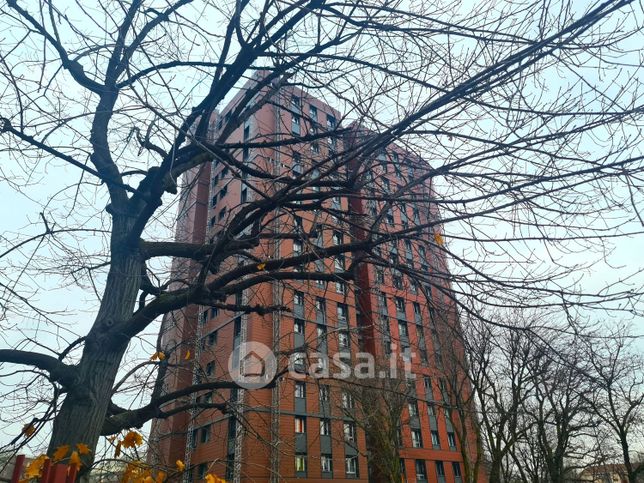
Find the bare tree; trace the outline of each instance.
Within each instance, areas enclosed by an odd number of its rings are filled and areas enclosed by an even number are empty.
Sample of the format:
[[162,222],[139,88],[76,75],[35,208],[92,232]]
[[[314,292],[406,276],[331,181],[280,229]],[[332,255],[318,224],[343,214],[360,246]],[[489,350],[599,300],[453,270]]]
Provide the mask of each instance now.
[[399,451],[402,445],[402,424],[409,421],[404,416],[410,417],[405,411],[410,400],[414,400],[415,396],[401,366],[393,374],[389,363],[375,365],[375,374],[385,371],[387,377],[359,377],[346,380],[340,384],[343,398],[349,397],[352,403],[350,408],[340,400],[338,406],[356,427],[363,430],[369,446],[368,458],[373,477],[378,481],[402,482],[403,470]]
[[636,442],[641,441],[644,434],[644,377],[642,356],[632,349],[632,338],[623,327],[616,333],[605,336],[598,340],[591,341],[588,348],[593,370],[592,374],[597,383],[596,390],[585,395],[595,414],[606,426],[609,431],[610,439],[603,439],[603,445],[612,440],[619,449],[629,483],[638,481],[638,475],[644,473],[644,463],[638,459],[635,453]]
[[[642,290],[618,285],[592,294],[579,289],[571,277],[580,265],[556,258],[559,252],[594,251],[601,260],[612,238],[638,233],[642,162],[635,126],[641,121],[641,66],[630,50],[641,38],[637,4],[629,0],[611,0],[586,6],[489,2],[477,5],[374,2],[331,3],[324,0],[238,2],[101,2],[64,7],[51,0],[34,3],[9,0],[1,7],[3,30],[11,32],[0,52],[3,94],[0,109],[2,152],[14,164],[4,164],[0,172],[7,187],[37,203],[37,220],[29,229],[3,235],[0,301],[6,348],[0,349],[3,375],[18,371],[18,379],[3,395],[14,403],[12,415],[32,414],[31,428],[53,423],[48,445],[50,454],[60,445],[86,444],[94,450],[100,437],[196,406],[189,394],[236,387],[230,380],[217,379],[166,395],[154,382],[156,371],[184,363],[186,347],[156,347],[151,352],[168,352],[164,361],[133,361],[140,338],[158,318],[183,311],[191,317],[197,304],[237,313],[272,314],[285,306],[238,302],[234,295],[272,281],[351,281],[359,264],[382,265],[393,242],[407,239],[416,243],[416,264],[398,263],[400,272],[432,287],[438,296],[453,290],[462,310],[474,313],[476,305],[536,305],[635,310]],[[213,163],[224,164],[235,181],[253,191],[254,199],[221,216],[216,237],[173,242],[165,210],[192,190]],[[287,119],[291,109],[281,95],[300,88],[342,106],[347,118],[320,132],[237,139],[244,123],[265,105],[280,104]],[[312,246],[316,233],[297,230],[295,216],[320,212],[343,221],[348,241],[273,258],[273,219],[292,225],[293,237]],[[66,324],[63,315],[38,304],[38,291],[74,284],[95,296],[84,324]],[[309,156],[305,172],[275,164],[276,156],[318,141],[338,146],[323,156]],[[335,274],[319,273],[305,265],[351,254],[351,266]],[[416,155],[400,162],[378,155],[393,143]],[[408,173],[390,187],[378,173],[403,165]],[[415,204],[412,219],[389,222],[390,209]],[[186,278],[166,269],[171,257],[191,264]],[[374,202],[374,213],[350,213],[349,200]],[[536,247],[550,249],[555,261],[535,268]],[[466,251],[448,247],[440,225],[454,240],[472,244]],[[216,110],[237,93],[229,118],[218,118]],[[350,137],[347,128],[353,121],[369,131]],[[439,252],[453,264],[452,276],[435,258]],[[129,387],[129,406],[118,405],[118,393]],[[572,387],[575,378],[561,370],[556,373]],[[334,209],[328,201],[341,197],[345,209]],[[255,151],[251,160],[244,160],[246,149]]]
[[533,394],[533,385],[528,363],[535,348],[521,329],[530,329],[518,318],[520,314],[514,313],[513,318],[518,330],[512,331],[474,321],[464,324],[466,328],[465,337],[469,359],[469,376],[477,404],[479,423],[488,461],[490,481],[506,481],[510,477],[505,473],[513,446],[524,437],[527,428],[522,425],[528,421],[521,417],[522,407]]

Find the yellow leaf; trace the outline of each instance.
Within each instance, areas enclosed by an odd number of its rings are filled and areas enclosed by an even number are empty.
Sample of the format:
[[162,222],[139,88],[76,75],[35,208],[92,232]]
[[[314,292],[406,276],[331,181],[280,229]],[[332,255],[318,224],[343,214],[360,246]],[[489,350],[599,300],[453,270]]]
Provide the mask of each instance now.
[[83,443],[77,443],[76,446],[77,449],[79,454],[82,455],[88,454],[91,453],[91,449],[85,444]]
[[77,451],[73,451],[69,458],[68,464],[69,466],[73,466],[77,467],[75,468],[79,470],[82,464],[81,460]]
[[257,270],[261,271],[265,270],[266,264],[266,262],[263,262],[257,265]]
[[121,453],[121,449],[122,445],[121,441],[118,441],[116,445],[115,450],[114,457],[117,458],[119,457]]
[[192,351],[188,350],[187,351],[184,358],[186,360],[190,360],[191,356],[191,352]]
[[59,461],[65,458],[69,452],[71,446],[67,445],[63,445],[58,447],[57,447],[53,454],[53,461]]
[[205,478],[206,483],[217,483],[218,478],[215,477],[211,474],[207,474]]
[[143,442],[143,438],[141,434],[135,431],[129,431],[125,436],[122,441],[122,447],[127,448],[132,448],[136,446],[140,446]]
[[162,471],[159,471],[157,474],[155,481],[155,483],[162,483],[164,482],[166,477],[166,473]]
[[28,437],[32,436],[35,432],[35,428],[33,424],[29,423],[28,423],[23,426],[22,430],[22,434],[23,434],[27,437]]
[[143,483],[153,483],[156,481],[151,477],[153,476],[148,475],[143,479]]
[[25,479],[31,479],[40,477],[42,472],[42,468],[45,462],[49,458],[45,455],[40,455],[31,462],[27,467],[24,474]]
[[445,243],[444,242],[443,236],[438,232],[435,232],[434,235],[434,239],[436,243],[437,244],[441,246]]
[[158,351],[154,353],[150,358],[151,361],[157,361],[155,360],[163,361],[166,357],[165,353],[162,351]]
[[182,460],[177,460],[175,464],[178,471],[183,472],[185,469],[185,465]]

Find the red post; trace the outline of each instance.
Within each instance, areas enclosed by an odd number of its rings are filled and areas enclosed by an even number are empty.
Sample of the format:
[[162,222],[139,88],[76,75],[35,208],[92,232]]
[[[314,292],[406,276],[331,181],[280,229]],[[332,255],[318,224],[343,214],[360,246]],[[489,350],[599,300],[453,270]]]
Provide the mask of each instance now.
[[40,482],[43,483],[47,483],[48,480],[52,469],[51,466],[51,461],[48,457],[44,462],[41,474]]
[[53,471],[50,472],[48,481],[41,480],[41,483],[66,483],[67,473],[67,465],[61,464],[57,464],[53,467]]
[[67,474],[66,483],[75,483],[76,478],[78,471],[78,470],[77,466],[70,466],[69,465]]
[[11,479],[11,483],[18,483],[20,479],[21,473],[22,475],[22,470],[25,460],[25,455],[17,455],[16,460]]

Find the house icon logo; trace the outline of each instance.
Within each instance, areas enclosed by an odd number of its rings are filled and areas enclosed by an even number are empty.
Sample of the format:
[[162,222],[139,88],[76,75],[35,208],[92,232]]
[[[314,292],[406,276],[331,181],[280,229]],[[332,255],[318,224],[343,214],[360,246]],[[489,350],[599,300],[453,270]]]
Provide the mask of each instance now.
[[228,366],[229,372],[233,380],[242,387],[249,389],[256,389],[264,387],[272,381],[276,374],[277,364],[276,359],[272,351],[265,345],[261,343],[251,341],[240,344],[238,348],[230,355],[228,362]]

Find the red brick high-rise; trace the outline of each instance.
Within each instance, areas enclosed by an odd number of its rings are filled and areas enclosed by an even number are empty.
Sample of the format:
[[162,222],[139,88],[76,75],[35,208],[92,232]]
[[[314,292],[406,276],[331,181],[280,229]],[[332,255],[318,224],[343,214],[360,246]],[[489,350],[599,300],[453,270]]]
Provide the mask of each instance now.
[[[422,285],[385,264],[357,264],[355,280],[272,280],[241,291],[229,299],[230,304],[284,306],[290,309],[262,315],[196,306],[165,316],[162,327],[162,347],[178,347],[170,357],[177,369],[169,370],[163,382],[165,394],[204,381],[229,380],[228,358],[243,342],[257,341],[285,355],[301,347],[324,354],[370,352],[379,361],[388,361],[396,352],[403,353],[417,379],[413,383],[401,430],[403,473],[408,482],[457,483],[462,482],[463,462],[456,433],[442,407],[448,397],[440,369],[443,363],[439,319],[458,332],[458,325],[448,283],[442,282],[443,290]],[[340,406],[352,404],[337,383],[287,374],[273,387],[253,390],[225,389],[203,392],[163,409],[169,411],[191,402],[226,405],[218,409],[186,410],[166,419],[153,421],[150,460],[172,465],[177,458],[191,467],[185,478],[197,482],[209,473],[237,482],[318,481],[329,480],[373,481],[366,455],[370,453],[366,436]],[[291,256],[366,236],[360,220],[374,218],[380,206],[368,199],[369,184],[349,196],[328,199],[328,210],[297,211],[297,206],[278,207],[270,224],[274,233],[288,235],[304,233],[307,237],[281,237],[263,241],[252,251],[258,262]],[[202,243],[214,238],[241,208],[276,189],[270,182],[238,175],[223,163],[214,162],[189,173],[184,182],[176,232],[178,240]],[[299,89],[282,87],[273,98],[227,136],[227,143],[269,143],[336,130],[341,114]],[[311,161],[342,149],[346,152],[368,134],[352,128],[338,136],[292,145],[239,148],[236,158],[274,175],[298,176],[305,172],[314,180],[318,172],[309,170]],[[395,241],[377,251],[394,266],[401,262],[419,272],[446,275],[446,264],[437,247],[441,237],[427,230],[423,239]],[[381,150],[382,170],[371,172],[373,182],[386,191],[414,179],[410,153],[392,144]],[[430,209],[396,203],[383,215],[385,225],[401,229],[421,225],[437,214]],[[245,94],[244,88],[221,113],[211,116],[210,136],[224,130]],[[313,263],[316,272],[331,274],[342,271],[353,262],[348,254]],[[189,262],[175,262],[172,268],[175,279],[194,277],[197,269]],[[235,268],[237,259],[226,259],[219,266],[221,272]],[[432,189],[426,182],[413,189],[430,198]],[[357,159],[342,169],[360,169]]]

